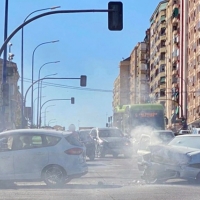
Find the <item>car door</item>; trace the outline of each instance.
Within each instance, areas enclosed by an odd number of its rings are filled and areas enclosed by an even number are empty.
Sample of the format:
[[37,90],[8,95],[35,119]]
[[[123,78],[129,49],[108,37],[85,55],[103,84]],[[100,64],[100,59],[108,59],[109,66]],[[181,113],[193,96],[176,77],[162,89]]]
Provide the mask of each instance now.
[[[23,180],[30,179],[37,179],[41,177],[41,172],[44,167],[48,164],[48,152],[46,146],[46,144],[44,144],[44,140],[42,135],[38,134],[32,134],[28,133],[30,134],[22,134],[15,137],[15,139],[18,139],[23,142],[23,146],[14,152],[14,166],[15,178],[18,179],[25,179]],[[27,143],[30,142],[30,144]]]
[[1,135],[0,138],[0,180],[9,180],[14,179],[14,173],[13,156],[13,152],[11,148],[13,140],[13,137],[11,136]]

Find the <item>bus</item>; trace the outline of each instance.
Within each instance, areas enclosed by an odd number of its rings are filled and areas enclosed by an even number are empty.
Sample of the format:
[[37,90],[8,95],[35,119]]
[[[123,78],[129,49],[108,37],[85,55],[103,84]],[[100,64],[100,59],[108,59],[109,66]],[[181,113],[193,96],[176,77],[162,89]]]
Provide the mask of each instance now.
[[127,105],[117,106],[114,111],[113,116],[113,126],[115,126],[122,130],[125,133],[131,133],[131,131],[137,127],[141,126],[145,126],[150,127],[153,129],[161,130],[165,130],[165,115],[164,108],[162,104],[134,104],[132,105]]

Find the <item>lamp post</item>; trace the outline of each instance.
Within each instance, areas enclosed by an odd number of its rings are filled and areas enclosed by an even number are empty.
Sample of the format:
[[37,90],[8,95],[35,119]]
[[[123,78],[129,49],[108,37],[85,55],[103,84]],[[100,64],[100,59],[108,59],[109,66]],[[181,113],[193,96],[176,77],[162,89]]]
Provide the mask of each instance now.
[[[22,26],[21,39],[21,98],[22,96],[21,101],[21,128],[23,125],[23,117],[24,113],[23,100],[24,91],[23,90],[23,70],[24,66],[23,68],[24,49],[24,29]],[[56,9],[61,7],[59,6],[54,6],[56,7],[52,7],[41,9],[36,10],[32,12],[28,15],[27,16],[24,20],[23,23],[25,23],[28,18],[33,14],[37,12],[48,10],[51,10]]]
[[56,105],[50,105],[45,108],[45,112],[43,113],[45,113],[44,120],[44,126],[46,126],[46,114],[47,110],[46,112],[47,108],[55,106]]
[[[39,125],[39,117],[40,113],[39,109],[41,106],[41,102],[42,98],[40,98],[42,95],[42,89],[43,85],[42,87],[43,80],[39,81],[38,82],[38,83],[41,82],[41,83],[40,87],[39,86],[38,84],[38,90],[39,92],[39,88],[40,88],[40,94],[39,96],[38,94],[38,98],[37,111],[37,129]],[[52,74],[50,74],[45,76],[44,78],[56,75],[58,74],[56,73]],[[39,80],[41,79],[37,79]]]
[[[42,65],[39,70],[38,77],[38,81],[40,78],[40,73],[42,68],[46,65],[51,64],[58,63],[61,61],[55,61],[53,62],[48,62]],[[38,125],[38,121],[39,109],[39,96],[40,88],[39,90],[40,86],[39,88],[40,82],[39,80],[38,85],[38,95],[37,108],[37,123]],[[42,85],[42,80],[41,83]],[[53,75],[55,75],[54,73]]]
[[[34,104],[33,111],[35,108],[35,102],[38,98],[38,97],[34,99],[34,101],[33,106]],[[43,98],[47,96],[42,96],[39,98]],[[33,113],[33,118],[35,119],[35,115]],[[35,120],[33,120],[33,124],[36,124],[34,122]],[[37,89],[37,88],[36,87],[36,89]],[[35,89],[34,88],[34,90],[35,90]],[[34,113],[35,113],[35,112],[34,111]]]
[[[55,40],[53,41],[45,42],[41,43],[35,47],[34,51],[33,49],[32,58],[32,83],[33,85],[34,79],[34,58],[35,52],[37,49],[39,47],[46,44],[52,43],[59,42],[59,40]],[[33,119],[33,86],[32,85],[31,99],[31,115]],[[33,124],[33,120],[32,118],[31,121],[31,126]]]
[[[87,83],[87,76],[85,75],[81,75],[80,78],[68,78],[64,77],[63,79],[63,77],[57,78],[48,78],[50,77],[45,78],[45,77],[35,81],[29,86],[25,94],[24,99],[24,107],[26,107],[26,99],[28,92],[33,86],[33,85],[42,80],[48,80],[46,79],[55,80],[69,80],[67,79],[75,80],[79,79],[80,81],[80,85],[81,87],[85,87]],[[71,103],[74,104],[74,98],[71,98]]]
[[[65,100],[63,101],[70,100],[72,105],[73,103],[74,105],[75,101],[74,97],[69,98],[71,99],[52,99],[48,100],[45,102],[44,102],[40,108],[40,114],[41,112],[41,111],[44,105],[49,102],[52,101],[61,101]],[[39,120],[41,123],[41,113],[40,116],[40,120]],[[39,127],[40,127],[40,126],[39,125]]]

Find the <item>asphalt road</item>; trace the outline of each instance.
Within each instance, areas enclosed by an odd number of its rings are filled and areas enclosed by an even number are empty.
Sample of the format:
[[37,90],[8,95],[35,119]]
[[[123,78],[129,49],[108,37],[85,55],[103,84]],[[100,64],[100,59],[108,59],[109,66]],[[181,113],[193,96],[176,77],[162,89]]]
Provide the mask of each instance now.
[[49,199],[56,200],[64,199],[71,200],[133,200],[158,200],[200,200],[200,193],[199,186],[194,184],[190,184],[186,181],[182,180],[171,180],[164,184],[158,185],[153,184],[149,185],[145,184],[140,178],[140,174],[137,169],[136,160],[135,158],[129,159],[125,159],[122,157],[115,159],[108,157],[103,159],[97,159],[94,161],[88,161],[89,173],[81,178],[73,180],[61,189],[50,189],[43,183],[15,183],[15,185],[0,188],[0,199],[17,199],[21,200],[26,199],[38,199],[45,200]]

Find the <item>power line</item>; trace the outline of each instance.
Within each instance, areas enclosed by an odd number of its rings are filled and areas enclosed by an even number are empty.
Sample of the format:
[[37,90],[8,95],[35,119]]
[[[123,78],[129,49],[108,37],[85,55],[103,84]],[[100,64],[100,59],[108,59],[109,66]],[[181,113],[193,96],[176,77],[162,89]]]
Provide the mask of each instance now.
[[[44,82],[43,80],[43,85],[55,87],[62,88],[72,89],[79,90],[89,91],[98,92],[106,92],[110,93],[114,91],[111,90],[98,89],[92,88],[86,88],[71,86],[67,85],[57,84],[48,82]],[[24,82],[26,82],[31,83],[31,79],[25,78],[24,77]]]

